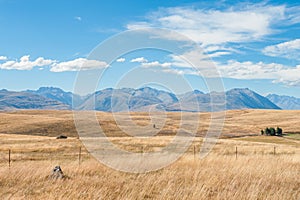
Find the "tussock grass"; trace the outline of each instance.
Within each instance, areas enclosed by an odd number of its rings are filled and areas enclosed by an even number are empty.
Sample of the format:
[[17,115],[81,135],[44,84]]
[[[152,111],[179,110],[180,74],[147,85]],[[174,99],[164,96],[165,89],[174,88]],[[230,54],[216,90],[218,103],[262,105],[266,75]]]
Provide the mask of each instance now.
[[[300,200],[300,142],[296,135],[286,135],[288,137],[254,136],[266,127],[281,126],[285,132],[300,132],[300,111],[255,110],[227,111],[222,138],[217,143],[209,155],[203,159],[198,159],[199,151],[203,141],[202,137],[197,137],[191,146],[180,159],[169,166],[157,171],[141,174],[135,174],[122,172],[111,169],[99,163],[89,154],[77,137],[72,112],[68,111],[28,111],[4,112],[0,114],[0,199],[168,199],[214,199],[250,199]],[[149,138],[137,137],[129,137],[119,129],[114,120],[112,114],[97,112],[99,122],[109,137],[110,141],[120,148],[132,152],[148,152],[157,151],[169,144],[179,125],[181,113],[167,113],[168,117],[164,127],[157,127],[160,131],[159,136]],[[200,126],[198,130],[198,135],[204,135],[210,123],[210,113],[199,113]],[[52,169],[59,164],[68,178],[61,180],[48,179]],[[134,122],[142,126],[149,125],[149,115],[145,113],[131,113]],[[65,140],[56,140],[56,136],[62,134],[70,137]],[[184,113],[191,124],[195,114]],[[8,149],[11,149],[11,168],[8,167]],[[79,147],[82,151],[80,166],[78,159]],[[247,137],[231,138],[231,136],[243,136],[252,135]],[[235,150],[237,146],[238,151],[237,158]]]
[[[167,167],[157,171],[141,174],[135,174],[122,172],[111,169],[99,163],[83,149],[82,164],[78,164],[78,148],[81,144],[79,140],[75,138],[64,140],[57,140],[53,138],[36,136],[0,135],[1,146],[0,151],[0,184],[0,193],[1,199],[171,199],[258,199],[289,199],[299,200],[300,196],[300,152],[299,145],[290,145],[286,143],[274,143],[272,137],[255,137],[259,142],[248,141],[233,139],[220,139],[210,154],[202,160],[192,154],[194,145],[198,154],[202,139],[198,137],[181,159]],[[112,138],[112,142],[129,151],[136,151],[135,146],[144,146],[146,151],[154,151],[168,144],[172,136],[159,136],[148,139],[127,137]],[[68,179],[54,180],[48,178],[54,165],[60,165]],[[12,148],[12,165],[8,169],[6,152],[7,148]],[[238,158],[235,157],[235,146],[238,146]],[[278,152],[274,156],[273,151],[274,144]],[[265,142],[268,138],[271,142]],[[18,145],[22,145],[23,151]]]
[[53,165],[47,161],[37,162],[25,162],[21,165],[14,166],[9,170],[4,167],[0,168],[0,194],[2,199],[10,198],[15,199],[131,199],[273,199],[293,199],[298,200],[300,196],[299,165],[299,159],[288,155],[274,157],[270,155],[264,156],[246,156],[236,159],[231,156],[217,156],[213,155],[201,160],[195,160],[190,156],[186,156],[177,162],[170,166],[161,170],[144,174],[132,174],[116,171],[108,168],[91,159],[82,163],[80,167],[74,161],[62,166],[65,174],[70,178],[63,180],[52,180],[48,178],[49,173]]

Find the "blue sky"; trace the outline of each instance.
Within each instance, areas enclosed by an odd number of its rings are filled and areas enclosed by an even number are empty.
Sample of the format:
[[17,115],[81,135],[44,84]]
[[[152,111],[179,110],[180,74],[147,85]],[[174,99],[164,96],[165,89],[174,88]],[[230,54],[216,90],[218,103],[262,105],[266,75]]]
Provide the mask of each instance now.
[[[300,4],[295,1],[208,1],[160,1],[156,0],[148,1],[133,0],[129,3],[121,0],[103,1],[76,1],[0,0],[0,88],[15,90],[36,89],[42,86],[56,86],[68,91],[72,91],[79,70],[87,71],[97,69],[106,70],[97,88],[143,86],[142,83],[132,83],[134,76],[129,81],[125,78],[132,70],[143,69],[139,75],[150,83],[152,77],[145,78],[149,72],[160,75],[170,82],[181,76],[187,80],[193,89],[208,91],[205,80],[217,78],[208,75],[203,70],[215,66],[223,81],[225,89],[240,87],[247,87],[262,94],[275,93],[300,97]],[[198,47],[182,48],[182,52],[176,55],[171,52],[162,52],[156,49],[150,50],[144,49],[133,51],[123,55],[119,55],[112,63],[108,63],[105,59],[89,56],[97,46],[109,39],[113,39],[116,35],[128,30],[133,31],[145,28],[161,28],[181,34],[193,41]],[[179,37],[174,37],[154,31],[150,33],[164,41],[189,42]],[[183,62],[184,58],[191,61],[198,66],[193,67]],[[184,92],[184,88],[177,84],[178,92]],[[212,59],[209,63],[207,58]]]

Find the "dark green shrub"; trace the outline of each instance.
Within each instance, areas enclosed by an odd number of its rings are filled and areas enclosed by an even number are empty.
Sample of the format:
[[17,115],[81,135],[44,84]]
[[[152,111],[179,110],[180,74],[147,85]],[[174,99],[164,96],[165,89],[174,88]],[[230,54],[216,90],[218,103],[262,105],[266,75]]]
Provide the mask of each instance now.
[[276,132],[276,133],[278,136],[282,136],[282,132],[283,132],[281,128],[277,127]]
[[271,127],[270,130],[270,134],[271,136],[275,136],[276,135],[276,131],[275,128]]
[[268,128],[265,129],[265,134],[268,135],[272,134],[271,133],[270,129]]
[[265,135],[270,136],[268,135],[275,136],[282,136],[283,132],[283,130],[281,128],[277,127],[275,131],[275,128],[272,127],[268,128],[269,127],[265,128],[265,130],[261,130],[261,135]]

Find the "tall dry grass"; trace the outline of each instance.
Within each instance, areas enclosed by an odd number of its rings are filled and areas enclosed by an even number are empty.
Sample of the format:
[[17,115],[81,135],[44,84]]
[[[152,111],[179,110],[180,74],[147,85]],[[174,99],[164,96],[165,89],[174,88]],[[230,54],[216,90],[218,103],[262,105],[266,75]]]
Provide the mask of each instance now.
[[64,171],[68,178],[63,180],[52,180],[48,178],[49,173],[51,170],[51,163],[46,161],[38,162],[24,162],[9,169],[6,167],[0,167],[0,183],[1,187],[0,191],[1,199],[239,199],[247,199],[298,200],[300,196],[299,163],[299,159],[289,155],[280,156],[264,155],[241,156],[237,159],[233,156],[218,156],[214,155],[201,160],[194,160],[191,156],[187,156],[170,166],[159,171],[142,174],[133,174],[116,171],[108,168],[98,163],[94,160],[88,160],[82,163],[79,168],[77,162],[72,162],[66,165],[62,166]]
[[[18,111],[7,113],[0,113],[0,199],[198,199],[272,199],[300,200],[300,143],[298,135],[289,138],[260,136],[229,139],[220,139],[209,156],[201,160],[194,157],[194,146],[198,156],[202,138],[197,138],[182,158],[168,167],[157,171],[141,174],[133,174],[113,170],[97,162],[87,151],[76,137],[77,135],[73,120],[73,114],[69,111]],[[267,126],[281,126],[285,131],[294,132],[300,131],[300,111],[250,110],[242,111],[228,111],[223,131],[223,136],[229,136],[254,135]],[[125,137],[124,133],[116,126],[112,114],[97,112],[99,122],[110,136],[109,140],[117,146],[127,151],[138,152],[142,150],[146,152],[158,151],[172,140],[172,136],[159,136],[148,139],[142,138]],[[174,134],[180,118],[180,113],[168,113],[168,117],[160,135]],[[54,165],[61,165],[67,178],[63,180],[52,180],[48,177]],[[198,130],[200,135],[204,133],[210,122],[210,113],[200,113],[200,126]],[[133,113],[132,117],[138,125],[147,125],[150,117],[145,113]],[[74,136],[65,140],[57,140],[53,137],[61,134]],[[11,166],[9,169],[7,161],[9,148],[11,151]],[[82,151],[81,161],[79,166],[78,153],[80,146]],[[236,146],[238,150],[237,159],[235,151]],[[47,135],[42,137],[33,135]]]
[[[207,157],[203,159],[194,158],[192,146],[196,145],[198,153],[202,139],[198,138],[181,159],[166,168],[157,171],[141,174],[135,174],[122,172],[111,169],[99,163],[91,156],[84,154],[79,166],[76,148],[80,147],[80,142],[74,138],[63,140],[58,140],[45,137],[30,136],[0,135],[2,153],[11,148],[13,153],[11,167],[9,168],[6,161],[0,163],[0,199],[171,199],[234,199],[238,200],[242,199],[299,200],[300,196],[300,156],[299,141],[284,138],[262,137],[251,137],[235,139],[221,139]],[[167,144],[172,137],[156,137],[148,141],[137,138],[114,138],[112,142],[119,144],[119,147],[135,152],[135,146],[143,145],[149,152]],[[62,180],[53,180],[48,177],[53,167],[60,164],[67,178]],[[238,149],[238,155],[236,159],[235,150],[236,145]],[[277,152],[273,154],[274,145]],[[6,154],[0,158],[7,159]]]

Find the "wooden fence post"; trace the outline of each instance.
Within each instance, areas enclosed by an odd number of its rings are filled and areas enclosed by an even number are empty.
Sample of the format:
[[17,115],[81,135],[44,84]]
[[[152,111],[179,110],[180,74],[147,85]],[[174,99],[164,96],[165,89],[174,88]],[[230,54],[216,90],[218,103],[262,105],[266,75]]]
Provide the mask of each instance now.
[[236,145],[235,154],[237,160],[238,149],[237,151],[237,147]]
[[79,147],[78,161],[79,166],[80,166],[81,160],[81,147]]
[[10,169],[11,163],[11,150],[9,149],[8,155],[9,153],[8,157],[8,161],[9,167]]
[[196,158],[196,149],[194,144],[193,148],[194,160],[195,162]]
[[276,147],[274,145],[274,151],[273,152],[275,156],[276,154]]

